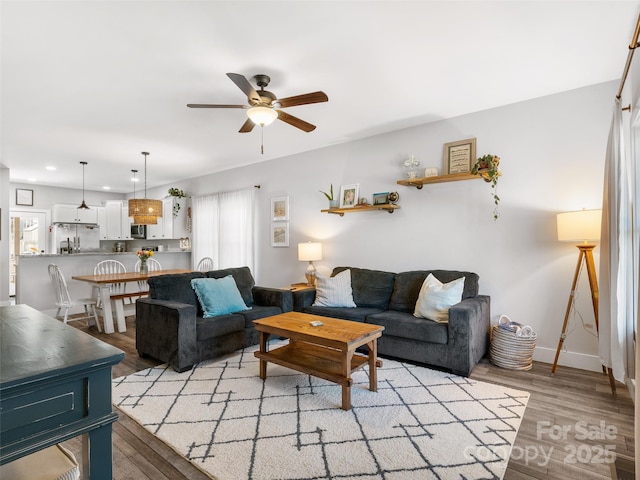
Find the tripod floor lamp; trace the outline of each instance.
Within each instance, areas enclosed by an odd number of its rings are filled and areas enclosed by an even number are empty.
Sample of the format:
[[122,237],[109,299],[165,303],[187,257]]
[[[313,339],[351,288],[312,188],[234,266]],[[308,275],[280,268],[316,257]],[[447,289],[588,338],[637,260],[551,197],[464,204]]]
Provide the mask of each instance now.
[[[577,286],[583,263],[586,267],[591,293],[591,297],[594,313],[596,332],[599,332],[599,295],[597,279],[593,255],[593,251],[596,246],[595,242],[600,239],[601,219],[601,210],[582,210],[557,214],[558,240],[564,242],[584,242],[576,245],[579,250],[579,255],[562,328],[551,373],[556,371],[558,359],[566,337],[566,332],[570,315],[574,305]],[[616,393],[615,381],[611,369],[603,367],[603,372],[607,374],[614,397]]]

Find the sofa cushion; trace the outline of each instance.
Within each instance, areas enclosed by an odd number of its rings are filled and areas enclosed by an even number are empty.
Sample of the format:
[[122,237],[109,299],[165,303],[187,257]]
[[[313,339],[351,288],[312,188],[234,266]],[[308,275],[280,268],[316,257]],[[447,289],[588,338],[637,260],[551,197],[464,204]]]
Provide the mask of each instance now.
[[464,299],[474,297],[478,295],[478,275],[470,272],[442,270],[430,270],[426,271],[414,271],[404,272],[396,274],[393,290],[389,304],[389,309],[404,312],[409,312],[413,313],[418,297],[420,290],[426,278],[430,272],[442,283],[448,283],[461,277],[465,277],[465,282],[462,297]]
[[351,269],[351,282],[354,302],[359,307],[375,308],[384,310],[388,308],[390,298],[393,290],[395,274],[390,272],[357,268],[345,267],[335,267],[332,274],[334,276],[347,269]]
[[433,274],[429,274],[424,281],[415,307],[414,317],[426,318],[441,323],[446,323],[450,320],[448,312],[450,307],[460,302],[462,298],[462,294],[464,286],[465,276],[447,283],[440,282]]
[[360,307],[354,308],[332,307],[321,307],[311,306],[304,309],[304,313],[318,315],[340,319],[363,322],[367,316],[375,313],[379,313],[385,310],[377,309]]
[[366,323],[379,325],[385,327],[382,337],[398,337],[430,343],[443,344],[448,344],[448,325],[444,323],[437,323],[427,319],[414,317],[412,313],[406,313],[389,310],[384,312],[370,315],[366,317]]
[[356,308],[355,302],[354,304],[351,283],[351,277],[350,270],[346,270],[333,277],[326,277],[320,274],[316,275],[316,294],[313,306],[332,307],[339,307]]
[[150,298],[158,300],[165,300],[192,305],[196,307],[198,316],[202,316],[203,312],[195,292],[191,286],[191,280],[198,278],[205,278],[204,274],[200,272],[189,272],[191,273],[171,274],[152,276],[147,280],[149,287],[149,294]]
[[202,308],[204,318],[209,318],[217,316],[240,312],[250,308],[245,305],[232,274],[222,278],[215,278],[193,279],[191,285],[195,291]]
[[230,268],[206,272],[206,276],[210,278],[222,278],[232,274],[243,300],[247,307],[253,307],[253,300],[252,289],[255,285],[255,281],[249,268],[245,266],[246,267],[240,267]]
[[196,317],[196,337],[198,342],[223,336],[231,333],[240,332],[244,330],[245,321],[243,316],[239,314],[229,314],[210,318]]
[[245,320],[245,328],[253,327],[253,321],[259,319],[283,313],[282,308],[275,306],[263,306],[254,304],[252,309],[241,312],[238,313],[243,316]]

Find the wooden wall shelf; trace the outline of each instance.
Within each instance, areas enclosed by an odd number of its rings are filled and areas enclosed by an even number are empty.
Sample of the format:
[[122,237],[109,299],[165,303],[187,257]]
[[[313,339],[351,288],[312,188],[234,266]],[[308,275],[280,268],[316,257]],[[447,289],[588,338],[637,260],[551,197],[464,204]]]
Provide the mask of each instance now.
[[453,174],[437,176],[399,180],[398,179],[397,184],[405,186],[414,187],[418,189],[422,189],[423,185],[426,184],[440,183],[465,180],[481,179],[481,175],[476,175],[469,173],[459,173],[457,174]]
[[351,208],[334,208],[321,210],[322,213],[336,214],[342,216],[346,213],[354,213],[368,211],[387,211],[388,213],[392,213],[396,210],[400,208],[398,205],[390,204],[385,204],[383,205],[377,205],[355,206]]

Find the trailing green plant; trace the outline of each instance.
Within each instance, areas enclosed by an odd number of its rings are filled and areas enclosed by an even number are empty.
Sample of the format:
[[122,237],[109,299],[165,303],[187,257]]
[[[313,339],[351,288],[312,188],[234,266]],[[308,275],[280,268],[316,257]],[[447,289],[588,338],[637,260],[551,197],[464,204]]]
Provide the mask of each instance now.
[[[186,195],[182,189],[177,189],[179,188],[171,187],[173,188],[169,188],[168,192],[169,196],[179,199],[186,197]],[[176,201],[173,205],[173,216],[176,217],[179,215],[179,210],[180,212],[181,207],[180,203]]]
[[495,207],[493,213],[494,220],[498,219],[500,215],[498,208],[500,202],[500,198],[497,194],[497,188],[498,180],[501,175],[499,168],[500,160],[499,156],[491,154],[488,154],[478,158],[471,171],[472,174],[481,176],[487,182],[491,183],[491,187],[492,189],[491,194],[493,198]]
[[324,194],[328,201],[333,201],[334,199],[333,185],[331,183],[329,193],[322,191],[319,192],[323,194]]

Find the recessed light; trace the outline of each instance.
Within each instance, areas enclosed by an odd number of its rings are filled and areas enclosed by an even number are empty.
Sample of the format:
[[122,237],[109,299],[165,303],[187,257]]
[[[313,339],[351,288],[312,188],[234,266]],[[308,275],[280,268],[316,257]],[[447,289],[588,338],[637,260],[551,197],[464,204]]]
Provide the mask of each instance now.
[[30,182],[35,182],[38,180],[35,178],[28,178],[27,180]]
[[55,171],[56,169],[56,167],[54,166],[46,166],[46,170],[51,171]]
[[103,190],[110,190],[110,187],[108,186],[103,186],[103,188],[102,186]]

